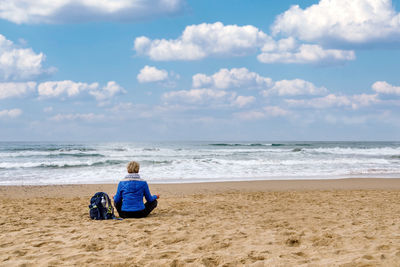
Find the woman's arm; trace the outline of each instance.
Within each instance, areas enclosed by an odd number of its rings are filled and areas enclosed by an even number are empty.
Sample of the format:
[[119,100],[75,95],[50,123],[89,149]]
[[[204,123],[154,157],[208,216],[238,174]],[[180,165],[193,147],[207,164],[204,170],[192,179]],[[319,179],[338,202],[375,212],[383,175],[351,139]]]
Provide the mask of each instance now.
[[118,185],[117,191],[114,197],[114,203],[118,203],[122,201],[122,186],[120,181]]
[[151,195],[147,182],[145,182],[144,191],[144,195],[147,201],[150,202],[151,202],[157,199],[158,198],[157,195]]

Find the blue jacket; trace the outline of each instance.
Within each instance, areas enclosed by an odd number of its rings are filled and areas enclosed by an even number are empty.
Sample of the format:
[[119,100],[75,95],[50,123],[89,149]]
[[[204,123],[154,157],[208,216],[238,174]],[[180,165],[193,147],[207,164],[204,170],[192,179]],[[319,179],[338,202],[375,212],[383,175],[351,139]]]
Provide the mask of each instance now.
[[117,203],[122,202],[121,210],[129,212],[132,211],[137,211],[145,209],[143,201],[144,196],[149,203],[157,199],[157,195],[151,195],[147,182],[143,180],[137,179],[130,179],[129,174],[125,179],[119,182],[117,191],[114,197],[114,202]]

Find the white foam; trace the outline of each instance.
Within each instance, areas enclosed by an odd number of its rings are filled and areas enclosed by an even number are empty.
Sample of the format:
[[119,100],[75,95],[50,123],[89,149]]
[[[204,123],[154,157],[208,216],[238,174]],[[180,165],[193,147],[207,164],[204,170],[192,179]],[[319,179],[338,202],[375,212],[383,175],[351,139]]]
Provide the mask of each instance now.
[[[57,145],[58,150],[46,150],[46,144],[37,146],[43,150],[8,150],[0,145],[0,184],[52,184],[75,183],[109,183],[116,182],[124,176],[126,163],[134,159],[142,164],[141,173],[148,181],[175,182],[260,179],[283,179],[290,177],[297,179],[309,178],[363,176],[374,175],[397,176],[400,172],[400,159],[395,157],[400,156],[400,148],[398,144],[393,144],[386,146],[370,144],[360,145],[351,144],[347,146],[341,143],[335,144],[324,144],[303,146],[288,144],[284,146],[212,146],[202,143],[175,144],[171,143],[155,144],[113,143],[102,144],[81,144],[77,147]],[[67,156],[79,153],[79,157]],[[299,147],[302,151],[292,151]]]

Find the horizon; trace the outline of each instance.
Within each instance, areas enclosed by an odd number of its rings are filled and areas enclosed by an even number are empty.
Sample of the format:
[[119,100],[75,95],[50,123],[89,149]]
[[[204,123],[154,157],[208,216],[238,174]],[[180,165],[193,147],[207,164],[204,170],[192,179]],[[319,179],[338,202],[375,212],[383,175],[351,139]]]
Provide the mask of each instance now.
[[0,140],[0,143],[83,143],[87,144],[92,143],[203,143],[207,142],[211,144],[208,145],[229,144],[236,144],[245,143],[266,145],[269,144],[292,143],[297,143],[301,144],[302,142],[307,143],[400,143],[400,140],[133,140],[135,141],[119,140],[110,141],[102,140],[51,140],[8,140]]

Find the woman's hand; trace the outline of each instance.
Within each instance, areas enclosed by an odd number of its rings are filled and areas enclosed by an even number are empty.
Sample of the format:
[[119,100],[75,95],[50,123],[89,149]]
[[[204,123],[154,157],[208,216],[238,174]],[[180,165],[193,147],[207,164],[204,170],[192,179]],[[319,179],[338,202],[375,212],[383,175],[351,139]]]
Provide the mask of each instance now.
[[160,197],[160,195],[159,194],[156,195],[157,197],[158,200]]

